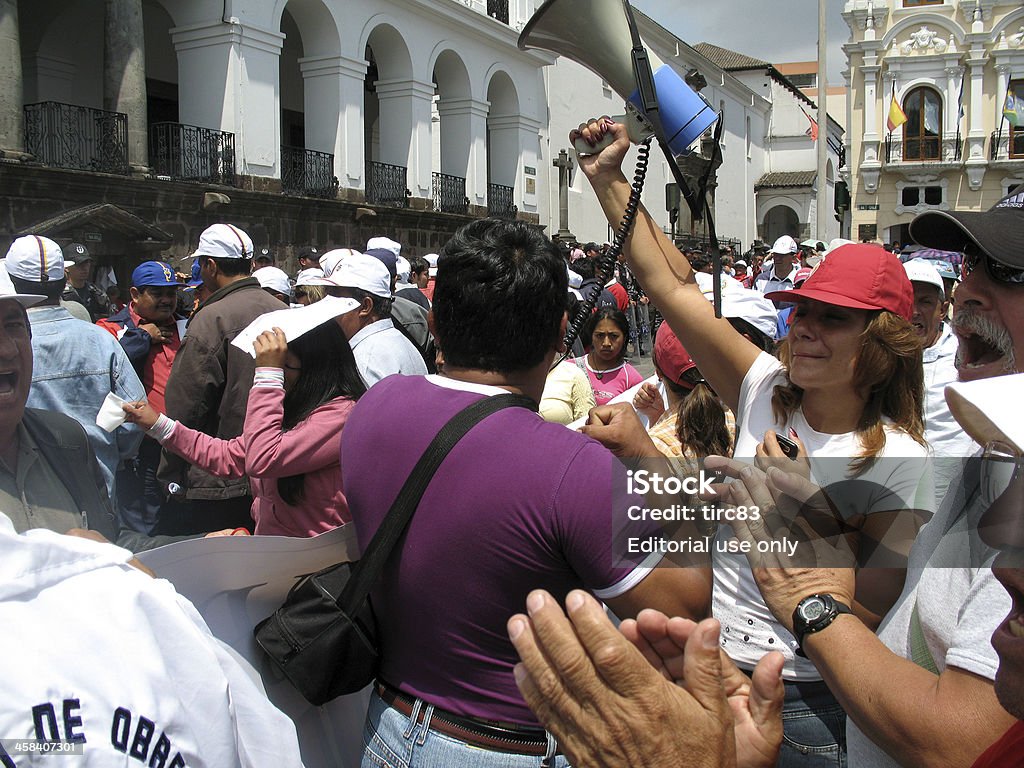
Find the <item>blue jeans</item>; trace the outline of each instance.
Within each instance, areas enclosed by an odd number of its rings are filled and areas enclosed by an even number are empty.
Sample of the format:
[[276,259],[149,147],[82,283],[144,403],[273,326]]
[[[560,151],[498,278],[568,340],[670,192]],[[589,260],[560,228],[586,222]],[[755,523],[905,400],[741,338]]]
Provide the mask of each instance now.
[[847,764],[845,730],[846,714],[824,683],[819,681],[806,683],[785,682],[785,700],[783,710],[783,725],[784,733],[777,768],[845,768]]
[[413,711],[414,717],[407,716],[386,704],[377,693],[372,693],[363,734],[364,750],[360,768],[446,768],[453,766],[464,768],[569,768],[565,756],[553,756],[556,748],[553,738],[549,737],[549,757],[522,755],[481,749],[431,729],[430,724],[434,707],[417,698]]

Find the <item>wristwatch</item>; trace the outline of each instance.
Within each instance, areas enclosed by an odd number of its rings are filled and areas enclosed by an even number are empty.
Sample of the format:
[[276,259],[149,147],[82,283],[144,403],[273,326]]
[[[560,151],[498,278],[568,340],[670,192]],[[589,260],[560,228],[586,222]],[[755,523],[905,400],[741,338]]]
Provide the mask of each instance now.
[[849,607],[836,599],[829,593],[810,595],[802,599],[798,604],[793,613],[793,632],[798,644],[796,654],[802,657],[806,656],[802,649],[804,639],[808,634],[817,633],[828,627],[839,615],[852,613]]

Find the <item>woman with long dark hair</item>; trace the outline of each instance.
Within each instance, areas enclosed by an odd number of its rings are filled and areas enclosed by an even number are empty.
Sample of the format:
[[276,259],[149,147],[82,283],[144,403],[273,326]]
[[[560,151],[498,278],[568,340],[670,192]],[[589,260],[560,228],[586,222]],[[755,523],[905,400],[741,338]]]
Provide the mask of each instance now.
[[588,321],[584,330],[584,336],[590,344],[590,351],[584,356],[576,358],[574,362],[586,373],[593,389],[596,405],[603,405],[616,396],[641,382],[644,377],[626,361],[626,343],[629,336],[629,324],[625,314],[616,308],[599,309]]
[[124,405],[128,420],[141,425],[166,448],[215,475],[226,477],[249,476],[253,495],[252,515],[256,533],[304,537],[327,531],[351,520],[341,483],[338,441],[351,408],[365,390],[346,337],[333,318],[288,343],[279,327],[263,333],[255,339],[256,371],[249,396],[243,434],[231,440],[217,439],[167,418],[142,401]]

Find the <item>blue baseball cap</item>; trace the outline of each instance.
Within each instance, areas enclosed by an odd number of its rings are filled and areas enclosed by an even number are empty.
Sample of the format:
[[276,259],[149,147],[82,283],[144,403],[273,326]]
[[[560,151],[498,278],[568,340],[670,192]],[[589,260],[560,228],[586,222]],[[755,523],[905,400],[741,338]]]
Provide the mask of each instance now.
[[132,274],[132,285],[137,288],[146,287],[155,287],[178,286],[184,285],[178,279],[173,269],[167,263],[154,261],[147,261],[136,267]]
[[203,283],[201,276],[201,263],[198,257],[194,259],[191,269],[191,278],[187,285],[190,287],[197,287]]

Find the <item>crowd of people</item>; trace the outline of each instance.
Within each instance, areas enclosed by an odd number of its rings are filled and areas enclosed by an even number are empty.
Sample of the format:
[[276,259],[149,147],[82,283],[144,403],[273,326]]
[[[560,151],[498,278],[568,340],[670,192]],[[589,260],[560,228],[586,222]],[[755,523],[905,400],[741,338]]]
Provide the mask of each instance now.
[[[982,213],[926,212],[910,225],[920,249],[899,256],[877,244],[778,240],[722,257],[721,313],[716,316],[711,258],[675,247],[642,209],[616,266],[597,243],[565,248],[525,222],[484,218],[466,225],[436,254],[405,258],[402,244],[384,235],[354,247],[300,250],[297,275],[289,275],[237,225],[216,223],[205,230],[184,273],[159,260],[136,265],[123,307],[91,281],[88,250],[31,234],[13,241],[0,274],[0,615],[11,616],[0,644],[19,668],[0,710],[0,736],[83,743],[89,766],[129,755],[150,765],[299,765],[296,734],[188,604],[132,561],[132,554],[184,538],[231,535],[311,536],[349,524],[365,548],[427,447],[450,418],[479,399],[512,391],[537,405],[497,410],[458,442],[435,471],[393,556],[371,594],[382,660],[363,729],[363,766],[695,766],[699,768],[1024,765],[1023,487],[1024,424],[1009,400],[1021,385],[1015,356],[1024,353],[1024,196],[1021,189]],[[611,144],[579,161],[610,223],[618,222],[631,190],[620,166],[629,144],[624,127],[604,119],[580,126],[570,139]],[[624,479],[640,466],[715,482],[678,498],[638,490]],[[721,518],[625,514],[675,502],[757,513]],[[624,554],[624,540],[664,541],[666,536],[691,548]],[[53,640],[56,606],[65,606],[79,649]],[[645,380],[629,362],[647,340],[656,373]],[[575,317],[590,293],[598,294],[592,314]],[[799,532],[799,552],[774,545]]]

